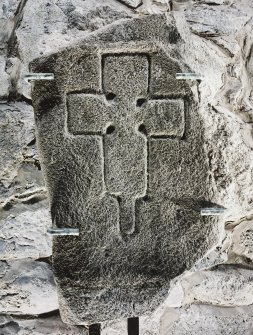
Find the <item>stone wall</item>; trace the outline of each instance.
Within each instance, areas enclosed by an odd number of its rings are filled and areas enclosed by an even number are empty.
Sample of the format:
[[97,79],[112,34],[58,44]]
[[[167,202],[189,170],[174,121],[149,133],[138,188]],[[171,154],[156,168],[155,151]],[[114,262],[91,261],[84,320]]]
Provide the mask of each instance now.
[[[214,192],[218,203],[222,203],[229,210],[220,218],[219,243],[215,246],[189,270],[173,280],[166,301],[153,314],[140,317],[140,335],[195,334],[251,334],[253,330],[253,297],[252,293],[253,279],[253,208],[252,204],[253,186],[252,141],[253,103],[252,85],[253,81],[253,6],[251,0],[214,0],[174,1],[94,0],[53,0],[47,2],[43,0],[2,0],[0,6],[0,244],[0,334],[88,334],[88,329],[64,325],[59,317],[57,292],[51,267],[52,241],[45,231],[51,224],[47,195],[36,145],[33,110],[31,98],[31,85],[23,78],[28,72],[28,64],[37,57],[55,52],[79,42],[97,32],[103,32],[122,21],[163,13],[169,20],[173,19],[180,38],[178,45],[180,53],[191,72],[200,73],[204,79],[197,85],[193,81],[191,88],[194,98],[199,104],[206,131],[204,145],[209,158],[210,179],[215,186]],[[102,323],[102,334],[119,335],[127,334],[126,319]]]

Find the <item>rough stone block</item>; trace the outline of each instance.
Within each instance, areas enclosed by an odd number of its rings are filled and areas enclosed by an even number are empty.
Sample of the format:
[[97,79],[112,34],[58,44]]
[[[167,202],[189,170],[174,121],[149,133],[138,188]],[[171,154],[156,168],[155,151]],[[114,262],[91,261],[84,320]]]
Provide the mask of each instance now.
[[253,261],[253,238],[252,240],[253,234],[253,221],[251,220],[247,220],[243,221],[234,228],[233,233],[233,241],[231,249],[229,252],[230,256],[231,259],[235,259],[241,256],[241,257],[245,257],[248,261]]
[[252,286],[253,286],[252,279],[252,271],[249,269],[237,268],[236,266],[228,265],[220,265],[214,270],[196,272],[192,274],[184,276],[170,292],[169,296],[166,302],[166,306],[175,307],[188,306],[193,303],[199,303],[223,306],[239,306],[252,305],[253,301]]
[[44,182],[38,159],[37,151],[35,145],[34,119],[32,107],[25,103],[18,102],[0,104],[0,176],[1,180],[0,185],[0,204],[12,196],[27,192],[33,192],[44,185]]
[[[9,211],[5,212],[0,213],[0,260],[7,260],[31,258],[35,259],[47,257],[51,256],[52,252],[52,237],[47,234],[46,231],[52,225],[51,220],[47,206],[47,204],[40,203],[36,205],[17,205]],[[3,213],[7,216],[2,219]]]
[[138,7],[142,2],[141,0],[122,0],[122,2],[129,6],[129,7],[134,8]]
[[1,79],[0,92],[0,98],[5,98],[8,96],[9,92],[10,84],[10,80],[9,76],[5,71],[6,62],[5,57],[1,56],[0,57],[0,75]]
[[32,315],[36,315],[50,312],[58,309],[58,302],[56,288],[52,271],[50,267],[47,263],[28,260],[19,260],[15,261],[0,261],[0,276],[1,280],[0,293],[1,298],[0,303],[0,313],[7,314]]
[[23,334],[26,335],[88,335],[88,330],[83,327],[81,328],[67,325],[62,322],[59,316],[53,316],[37,318],[16,318],[13,316],[0,316],[0,335],[19,335]]
[[102,323],[101,335],[117,335],[119,334],[124,335],[128,335],[127,326],[127,321],[126,319],[124,320],[115,320]]
[[[208,180],[208,161],[203,147],[204,127],[197,105],[193,101],[191,90],[187,84],[178,83],[174,75],[183,65],[174,60],[169,49],[163,51],[162,40],[173,45],[178,37],[171,22],[166,20],[164,15],[123,22],[91,36],[78,45],[51,56],[35,60],[30,66],[33,72],[53,72],[56,80],[48,82],[37,81],[34,86],[33,99],[41,159],[50,197],[50,204],[53,222],[59,227],[80,227],[80,237],[55,237],[53,249],[54,268],[59,291],[60,308],[63,321],[74,324],[96,323],[100,321],[141,315],[156,308],[166,297],[170,280],[194,264],[216,241],[217,230],[216,219],[200,217],[200,207],[211,203],[213,194],[212,185]],[[168,77],[155,75],[154,69],[167,69]]]
[[1,2],[0,13],[0,49],[4,49],[12,33],[12,32],[14,25],[14,16],[18,6],[19,2],[20,1],[14,0],[4,0]]
[[[165,311],[160,321],[161,326],[159,335],[165,335],[169,334],[174,335],[199,335],[204,333],[208,335],[234,334],[239,335],[248,335],[252,334],[253,326],[252,307],[250,306],[231,308],[203,305],[193,305],[188,308],[178,310],[168,309]],[[141,331],[141,335],[144,335],[145,333]]]

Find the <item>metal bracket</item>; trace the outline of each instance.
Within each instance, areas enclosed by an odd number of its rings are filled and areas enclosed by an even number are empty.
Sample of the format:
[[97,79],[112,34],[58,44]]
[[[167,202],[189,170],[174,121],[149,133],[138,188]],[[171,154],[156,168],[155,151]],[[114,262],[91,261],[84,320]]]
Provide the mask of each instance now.
[[202,216],[216,216],[224,214],[227,209],[226,208],[218,207],[210,207],[208,208],[202,208],[200,212]]
[[48,230],[47,228],[47,233],[54,236],[69,236],[67,235],[74,236],[79,236],[79,228],[49,228]]
[[30,73],[26,75],[25,74],[24,78],[27,82],[37,80],[54,80],[54,74],[52,73]]
[[202,80],[205,78],[202,75],[194,73],[176,73],[176,79],[181,80]]

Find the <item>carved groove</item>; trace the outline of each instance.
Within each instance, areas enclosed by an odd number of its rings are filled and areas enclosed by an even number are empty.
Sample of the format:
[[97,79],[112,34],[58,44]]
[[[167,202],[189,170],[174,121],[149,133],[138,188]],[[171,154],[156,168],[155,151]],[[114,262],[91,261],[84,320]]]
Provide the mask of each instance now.
[[[135,207],[134,202],[138,199],[144,199],[149,194],[149,139],[180,139],[184,136],[185,121],[183,99],[158,96],[152,97],[150,93],[151,73],[151,64],[152,60],[149,55],[140,53],[123,53],[121,54],[103,54],[101,61],[101,84],[103,95],[99,94],[76,92],[67,95],[67,121],[69,131],[74,135],[102,136],[103,154],[103,172],[105,192],[113,196],[117,196],[120,210],[120,231],[122,236],[134,233],[135,229]],[[139,122],[139,127],[136,133],[136,126]],[[113,104],[106,103],[115,100]]]

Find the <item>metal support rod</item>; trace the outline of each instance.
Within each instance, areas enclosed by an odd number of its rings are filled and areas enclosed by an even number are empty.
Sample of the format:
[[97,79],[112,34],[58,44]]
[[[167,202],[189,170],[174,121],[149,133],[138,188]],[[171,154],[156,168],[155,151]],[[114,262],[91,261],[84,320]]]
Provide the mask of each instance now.
[[202,75],[194,73],[176,73],[176,79],[181,80],[202,80],[205,78]]
[[29,81],[34,80],[54,80],[54,74],[52,73],[30,73],[24,76],[24,78],[25,80],[29,82]]
[[127,325],[128,335],[139,335],[139,318],[137,317],[132,317],[127,319]]
[[99,324],[93,324],[89,326],[89,335],[100,335],[101,333],[101,325]]
[[210,207],[208,208],[202,208],[201,211],[201,215],[204,216],[216,216],[224,214],[224,213],[226,210],[226,208],[218,207]]
[[79,236],[79,228],[49,228],[48,230],[47,228],[47,233],[54,236],[65,236],[70,235],[75,236]]

